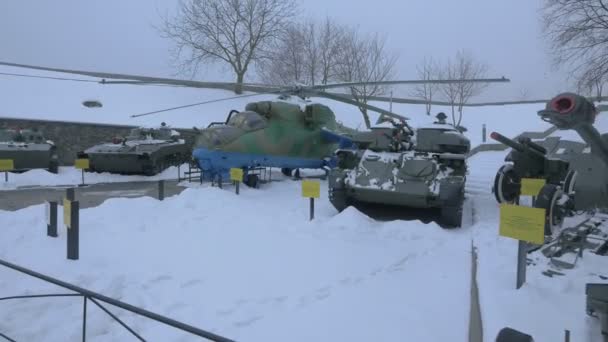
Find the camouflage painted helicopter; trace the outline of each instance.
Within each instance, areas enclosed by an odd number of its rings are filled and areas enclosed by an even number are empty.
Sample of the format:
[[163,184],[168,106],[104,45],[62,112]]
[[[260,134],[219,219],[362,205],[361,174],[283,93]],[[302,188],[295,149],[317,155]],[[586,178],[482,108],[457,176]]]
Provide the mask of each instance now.
[[[303,168],[330,168],[336,164],[334,152],[339,147],[343,148],[353,143],[349,138],[337,132],[335,116],[328,106],[304,100],[311,97],[324,98],[357,106],[399,120],[403,118],[389,111],[364,103],[356,101],[347,95],[325,92],[329,89],[345,88],[366,85],[396,85],[403,84],[479,82],[483,83],[509,82],[505,77],[493,79],[418,80],[369,82],[357,82],[304,86],[285,87],[272,85],[244,84],[242,90],[257,93],[231,97],[133,115],[137,117],[227,100],[264,94],[278,95],[278,100],[249,103],[243,112],[231,111],[225,122],[211,124],[206,128],[200,130],[194,146],[192,157],[202,171],[203,177],[209,180],[227,180],[229,168],[242,168],[245,172],[245,183],[255,187],[258,183],[258,177],[248,171],[258,167],[280,167],[287,175],[292,170]],[[216,82],[204,82],[131,75],[50,68],[0,62],[0,65],[30,68],[38,70],[77,74],[100,78],[102,84],[169,85],[199,88],[234,89],[236,83]]]

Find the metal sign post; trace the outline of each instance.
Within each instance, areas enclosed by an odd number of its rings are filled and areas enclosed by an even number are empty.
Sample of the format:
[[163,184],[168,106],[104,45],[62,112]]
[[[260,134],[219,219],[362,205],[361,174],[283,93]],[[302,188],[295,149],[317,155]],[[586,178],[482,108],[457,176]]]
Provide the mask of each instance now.
[[75,162],[75,166],[77,169],[81,169],[82,173],[82,184],[79,186],[84,186],[85,184],[85,177],[84,179],[85,174],[85,170],[90,168],[90,163],[89,159],[76,159]]
[[68,199],[64,199],[63,206],[64,204],[64,223],[67,228],[67,258],[70,260],[79,260],[79,201],[72,201]]
[[239,168],[231,168],[230,171],[230,178],[235,184],[236,190],[236,194],[239,195],[239,190],[240,184],[243,180],[244,176],[244,172],[243,169]]
[[165,197],[165,191],[164,180],[159,180],[158,183],[158,199],[161,201],[163,201]]
[[57,229],[58,203],[54,201],[46,202],[46,208],[47,230],[47,236],[54,237],[58,237]]
[[[511,238],[518,240],[517,259],[516,289],[520,289],[526,281],[527,255],[530,244],[542,245],[544,243],[545,219],[546,214],[545,209],[506,204],[502,204],[500,208],[500,220],[499,235]],[[528,196],[532,196],[532,206],[534,206],[536,197],[546,182],[544,179],[524,179],[521,180],[521,195]],[[519,203],[519,197],[517,202]]]
[[309,198],[310,200],[310,221],[314,220],[314,199],[320,197],[320,182],[317,180],[302,180],[302,197]]

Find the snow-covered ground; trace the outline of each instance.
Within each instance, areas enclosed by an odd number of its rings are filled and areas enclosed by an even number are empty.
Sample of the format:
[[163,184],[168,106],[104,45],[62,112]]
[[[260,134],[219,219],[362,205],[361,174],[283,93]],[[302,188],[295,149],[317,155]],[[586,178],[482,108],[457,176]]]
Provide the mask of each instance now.
[[[206,101],[234,97],[234,93],[230,91],[166,86],[111,85],[95,83],[60,81],[56,80],[16,77],[0,75],[0,92],[3,96],[0,106],[0,117],[9,117],[136,125],[158,125],[162,120],[174,127],[205,127],[211,122],[224,120],[231,109],[243,110],[247,102],[276,99],[275,95],[260,95],[245,97],[131,119],[131,115]],[[486,123],[488,135],[495,129],[510,138],[525,130],[534,131],[541,131],[551,126],[537,118],[536,112],[544,106],[536,104],[521,105],[472,107],[465,108],[462,123],[468,130],[467,135],[474,146],[482,143],[482,125]],[[431,116],[426,116],[424,105],[396,104],[392,107],[395,113],[409,117],[411,125],[415,127],[427,124],[435,120],[434,115],[441,111],[445,112],[451,120],[451,111],[449,107],[433,106]],[[337,119],[352,128],[364,128],[362,116],[356,107],[331,100],[314,98],[313,100],[327,105],[335,112]],[[0,66],[0,72],[95,80],[99,79],[76,75],[38,71],[4,66]],[[102,102],[103,108],[87,108],[81,103],[88,100],[96,100]],[[370,104],[389,110],[389,102],[371,102]],[[395,92],[395,97],[408,97],[408,95]],[[376,113],[370,113],[373,123],[377,118]]]
[[[54,174],[42,169],[36,170],[32,170],[22,173],[9,173],[8,182],[5,181],[4,173],[0,174],[0,190],[12,190],[22,187],[50,186],[77,185],[82,183],[82,171],[73,167],[60,167],[57,174]],[[162,172],[154,176],[134,175],[125,175],[113,174],[105,172],[103,173],[85,172],[84,180],[86,184],[90,184],[118,182],[148,181],[174,179],[178,179],[178,167],[173,166],[166,169]],[[184,164],[179,168],[182,174],[188,168],[188,164]]]
[[[62,229],[57,240],[44,235],[45,211],[43,206],[35,206],[12,213],[0,212],[1,231],[0,258],[25,266],[234,339],[248,341],[414,341],[467,340],[471,258],[469,229],[446,231],[433,224],[399,221],[379,223],[351,208],[338,215],[325,196],[317,201],[316,220],[308,222],[308,201],[300,197],[300,183],[287,180],[266,185],[262,191],[243,188],[240,197],[229,190],[197,186],[162,202],[150,198],[109,200],[96,208],[81,211],[81,240],[80,261],[65,260],[66,231]],[[76,340],[80,331],[78,315],[83,302],[69,298],[6,302],[0,304],[0,331],[20,341],[55,341]],[[0,267],[0,294],[5,295],[58,291],[51,287]],[[129,334],[95,309],[89,312],[89,337],[91,341],[126,340]],[[150,321],[119,312],[142,335],[158,341],[174,341],[183,336]],[[32,315],[37,317],[35,326],[30,323]]]
[[467,194],[472,197],[474,212],[472,232],[472,239],[478,254],[478,272],[477,276],[484,336],[485,341],[491,341],[503,327],[508,326],[530,334],[538,341],[563,341],[565,330],[570,330],[572,341],[601,341],[599,321],[585,316],[585,284],[590,282],[599,283],[607,283],[606,277],[602,279],[597,275],[608,276],[608,258],[586,253],[583,259],[579,260],[574,270],[561,270],[566,276],[548,277],[541,273],[549,268],[549,260],[537,251],[529,256],[536,264],[528,267],[526,284],[519,290],[515,289],[516,275],[517,241],[499,236],[498,231],[499,208],[491,192],[491,186],[497,169],[502,163],[508,151],[502,152],[484,152],[469,158],[470,176],[467,186]]
[[[412,221],[377,222],[351,208],[338,214],[326,198],[326,182],[322,182],[322,198],[316,202],[316,220],[307,222],[308,202],[300,197],[300,183],[285,179],[254,191],[243,186],[239,197],[229,189],[194,186],[162,203],[150,198],[108,200],[98,207],[81,211],[81,259],[75,263],[65,260],[65,228],[55,240],[44,235],[44,206],[35,206],[14,212],[0,212],[0,258],[16,263],[237,340],[258,341],[404,341],[465,341],[468,333],[471,246],[478,248],[478,279],[484,339],[491,342],[502,327],[508,326],[533,334],[538,341],[562,341],[564,328],[572,331],[572,341],[599,341],[599,321],[585,316],[584,283],[607,281],[596,276],[608,269],[608,258],[586,254],[574,270],[565,271],[565,276],[549,278],[541,274],[547,267],[547,260],[534,253],[524,288],[515,291],[516,241],[498,236],[498,207],[490,191],[494,177],[507,152],[483,152],[469,159],[466,220],[473,222],[458,230],[443,230],[435,225]],[[208,122],[222,120],[230,109],[241,109],[250,101],[274,97],[262,95],[134,119],[128,115],[157,109],[231,96],[227,91],[151,86],[107,85],[0,77],[0,90],[7,96],[0,103],[0,117],[14,117],[127,124],[153,125],[163,121],[175,127],[205,126]],[[79,339],[82,302],[71,298],[0,302],[0,332],[21,340],[65,341]],[[473,146],[481,143],[481,127],[512,137],[524,131],[542,131],[550,126],[535,115],[541,104],[466,108],[463,121]],[[12,183],[0,185],[0,190],[22,186],[79,184],[81,171],[63,167],[57,176],[39,170],[10,176]],[[63,291],[0,267],[0,296]],[[93,340],[128,340],[128,333],[97,309],[89,307],[89,337]],[[152,322],[117,310],[137,331],[154,340],[191,340],[186,336]],[[361,114],[353,107],[332,101],[318,100],[331,106],[339,120],[352,127],[361,126]],[[410,117],[414,127],[435,119],[424,114],[424,106],[394,104],[394,111]],[[86,174],[86,183],[142,180],[150,177]],[[80,102],[91,99],[101,100],[104,108],[88,110]],[[599,115],[596,127],[603,133],[608,132],[608,114]],[[560,130],[553,135],[580,140],[574,132]],[[171,169],[154,178],[176,178],[177,170]],[[22,69],[0,67],[0,71],[28,73]],[[449,108],[434,107],[433,112],[444,111],[449,115]],[[374,103],[385,109],[388,103]]]

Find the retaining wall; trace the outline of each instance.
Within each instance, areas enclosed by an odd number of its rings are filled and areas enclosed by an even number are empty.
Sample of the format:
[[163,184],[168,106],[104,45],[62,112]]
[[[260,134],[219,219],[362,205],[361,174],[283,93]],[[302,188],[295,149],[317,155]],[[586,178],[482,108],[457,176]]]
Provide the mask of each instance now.
[[[60,165],[73,165],[77,153],[102,142],[110,142],[114,136],[126,136],[135,126],[88,123],[61,121],[56,121],[29,119],[9,118],[0,117],[0,128],[37,128],[42,131],[47,140],[51,140],[57,145]],[[196,133],[191,129],[187,129],[173,128],[178,131],[191,147]]]

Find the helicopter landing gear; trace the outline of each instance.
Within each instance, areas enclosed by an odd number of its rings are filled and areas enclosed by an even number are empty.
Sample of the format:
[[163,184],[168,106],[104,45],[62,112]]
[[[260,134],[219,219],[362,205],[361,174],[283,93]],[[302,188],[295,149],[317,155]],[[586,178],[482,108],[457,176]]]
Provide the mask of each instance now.
[[541,190],[536,200],[535,207],[547,210],[546,211],[545,218],[545,236],[556,236],[560,229],[566,216],[568,211],[566,206],[568,202],[563,200],[565,194],[559,186],[552,184],[546,184]]
[[494,182],[493,191],[496,199],[498,203],[514,203],[519,195],[521,178],[515,171],[512,164],[504,164],[499,170],[496,175]]

